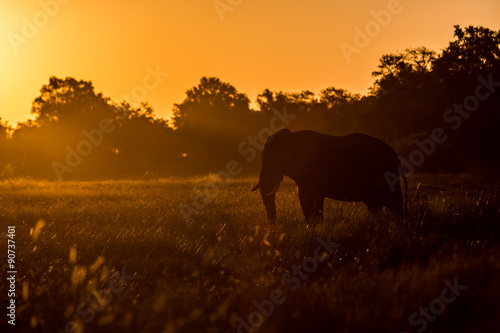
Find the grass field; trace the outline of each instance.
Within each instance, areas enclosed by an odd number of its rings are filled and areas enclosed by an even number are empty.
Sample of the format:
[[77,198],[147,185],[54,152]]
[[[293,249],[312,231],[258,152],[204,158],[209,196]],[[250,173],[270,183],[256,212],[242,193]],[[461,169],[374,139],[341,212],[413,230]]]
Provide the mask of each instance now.
[[[205,179],[181,180],[75,182],[56,183],[21,179],[0,182],[1,267],[2,293],[6,293],[7,251],[7,226],[15,226],[17,284],[15,332],[383,332],[493,332],[500,327],[500,186],[494,183],[451,177],[410,177],[409,205],[410,215],[403,219],[384,213],[370,215],[364,205],[326,200],[325,223],[306,226],[303,220],[294,183],[284,183],[278,193],[278,225],[269,232],[260,195],[250,191],[252,180],[234,180],[187,225],[179,211],[179,203],[191,204],[194,188],[207,183]],[[6,331],[8,317],[2,314],[0,331]],[[338,246],[320,246],[329,239]],[[8,303],[1,301],[4,313]]]

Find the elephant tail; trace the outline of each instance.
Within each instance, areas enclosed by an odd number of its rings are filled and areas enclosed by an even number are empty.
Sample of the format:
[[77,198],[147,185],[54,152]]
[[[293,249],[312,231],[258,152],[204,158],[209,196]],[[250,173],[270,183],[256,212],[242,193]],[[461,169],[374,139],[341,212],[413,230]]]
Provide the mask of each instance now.
[[406,215],[408,214],[408,188],[407,179],[402,167],[401,163],[398,168],[401,175],[403,179],[405,187],[405,194],[404,201],[403,214]]

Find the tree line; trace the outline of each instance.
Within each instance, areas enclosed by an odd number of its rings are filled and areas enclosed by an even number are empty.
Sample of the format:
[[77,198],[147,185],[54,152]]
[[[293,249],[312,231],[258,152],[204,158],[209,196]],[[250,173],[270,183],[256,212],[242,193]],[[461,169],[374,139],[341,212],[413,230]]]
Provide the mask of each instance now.
[[383,55],[372,74],[374,82],[364,97],[333,86],[316,93],[309,91],[291,93],[266,89],[256,97],[256,107],[252,109],[250,99],[232,85],[215,77],[203,77],[197,85],[187,90],[185,100],[173,106],[173,117],[169,120],[156,117],[153,108],[146,103],[136,108],[126,101],[116,102],[95,91],[92,82],[70,78],[50,78],[33,102],[31,111],[36,117],[13,128],[0,120],[0,170],[3,178],[15,176],[62,180],[77,179],[137,178],[198,175],[223,170],[228,162],[234,160],[242,167],[242,175],[255,174],[259,168],[260,152],[268,135],[285,126],[293,131],[309,129],[332,135],[342,135],[359,132],[375,136],[389,143],[406,162],[407,172],[468,172],[492,175],[500,161],[498,150],[500,140],[500,32],[479,26],[455,27],[453,39],[440,53],[424,47],[412,48],[396,53]]

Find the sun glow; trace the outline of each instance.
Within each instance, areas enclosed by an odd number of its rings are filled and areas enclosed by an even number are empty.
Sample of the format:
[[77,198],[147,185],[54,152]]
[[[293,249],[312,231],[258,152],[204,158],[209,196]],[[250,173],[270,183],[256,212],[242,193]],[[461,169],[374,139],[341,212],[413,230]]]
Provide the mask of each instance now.
[[[347,63],[340,46],[343,42],[353,44],[357,28],[363,28],[374,19],[373,12],[379,12],[388,8],[387,0],[379,0],[366,5],[319,1],[290,3],[282,0],[272,2],[258,1],[243,3],[223,13],[223,21],[211,0],[194,6],[190,1],[147,2],[127,1],[76,1],[48,0],[23,2],[6,0],[0,4],[0,68],[2,75],[0,87],[4,93],[0,103],[0,117],[13,123],[26,120],[30,115],[30,105],[41,87],[53,75],[63,78],[68,76],[92,81],[97,89],[115,100],[120,100],[136,86],[140,85],[146,67],[159,65],[164,71],[172,73],[160,88],[149,92],[145,98],[155,109],[156,115],[170,117],[173,103],[182,102],[186,89],[192,86],[203,76],[216,76],[233,84],[255,102],[255,97],[265,89],[294,92],[307,89],[317,92],[331,85],[357,93],[365,94],[372,82],[371,72],[376,69],[379,58],[384,54],[422,45],[437,50],[444,48],[453,35],[453,24],[468,25],[481,25],[493,28],[499,25],[500,2],[491,0],[481,0],[472,7],[465,3],[448,0],[437,3],[428,0],[416,2],[402,1],[397,15],[393,15],[389,24]],[[422,17],[426,17],[427,23],[422,27]]]

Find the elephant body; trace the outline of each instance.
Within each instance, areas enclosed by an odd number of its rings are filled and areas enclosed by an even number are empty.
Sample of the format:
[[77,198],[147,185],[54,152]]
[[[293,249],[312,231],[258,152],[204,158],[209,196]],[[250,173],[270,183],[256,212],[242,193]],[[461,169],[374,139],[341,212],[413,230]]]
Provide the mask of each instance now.
[[406,205],[403,201],[403,197],[399,181],[396,187],[390,185],[386,176],[387,172],[399,177],[400,171],[407,189],[405,174],[401,170],[399,160],[394,150],[382,141],[364,134],[352,134],[344,136],[331,136],[312,131],[291,132],[287,129],[283,129],[268,138],[262,154],[262,167],[259,179],[259,183],[253,190],[259,188],[267,211],[269,221],[273,223],[276,219],[275,194],[284,175],[294,180],[298,187],[300,203],[306,220],[317,219],[322,219],[323,203],[325,198],[352,202],[363,201],[370,211],[378,211],[385,206],[394,213],[403,213]]

